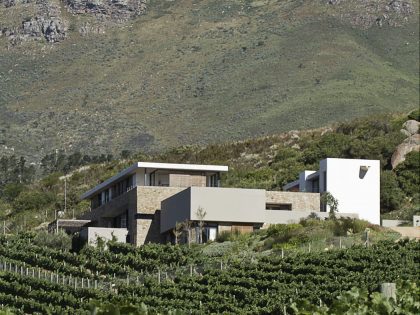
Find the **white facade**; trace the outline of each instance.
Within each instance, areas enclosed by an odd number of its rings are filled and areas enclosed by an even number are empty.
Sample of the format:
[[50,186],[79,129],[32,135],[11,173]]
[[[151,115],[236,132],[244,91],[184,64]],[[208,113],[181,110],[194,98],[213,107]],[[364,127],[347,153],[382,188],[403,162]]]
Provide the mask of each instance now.
[[[333,197],[338,200],[338,213],[353,213],[358,214],[359,218],[363,219],[375,224],[380,224],[380,160],[350,159],[328,158],[320,161],[320,168],[317,172],[307,171],[301,173],[298,180],[283,186],[284,190],[294,190],[310,192],[317,192],[321,193],[327,191],[331,193]],[[323,210],[328,211],[328,209]]]

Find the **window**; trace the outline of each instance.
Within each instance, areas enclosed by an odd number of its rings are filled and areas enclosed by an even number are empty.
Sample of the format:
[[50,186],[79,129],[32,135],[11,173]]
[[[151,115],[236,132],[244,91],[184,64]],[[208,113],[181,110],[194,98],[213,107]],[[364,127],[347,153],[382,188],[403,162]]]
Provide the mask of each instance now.
[[286,203],[266,203],[266,210],[286,210],[291,211],[292,209],[292,204]]

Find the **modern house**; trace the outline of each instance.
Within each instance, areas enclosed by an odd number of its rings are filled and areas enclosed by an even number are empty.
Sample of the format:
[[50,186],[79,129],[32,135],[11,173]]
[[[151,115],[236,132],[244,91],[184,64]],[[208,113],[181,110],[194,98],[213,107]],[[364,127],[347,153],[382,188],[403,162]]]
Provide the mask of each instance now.
[[[319,171],[304,171],[300,173],[299,179],[285,185],[282,190],[293,192],[310,192],[317,193],[330,192],[332,196],[338,200],[338,214],[345,213],[356,213],[361,218],[375,224],[380,224],[380,160],[351,159],[328,158],[320,161]],[[328,211],[327,206],[323,205],[321,211]]]
[[[320,193],[269,191],[257,189],[221,188],[220,174],[228,171],[228,166],[184,164],[138,162],[90,190],[81,196],[82,199],[90,199],[91,209],[80,218],[90,222],[85,229],[106,228],[106,235],[127,235],[127,241],[138,246],[147,242],[166,242],[174,239],[173,232],[177,223],[188,221],[194,226],[199,221],[204,223],[204,239],[213,239],[222,231],[250,231],[261,228],[264,224],[296,222],[315,211],[321,218],[329,215],[320,211]],[[99,236],[102,229],[95,229],[95,234]],[[94,235],[85,230],[84,235]],[[205,216],[199,216],[200,210]]]

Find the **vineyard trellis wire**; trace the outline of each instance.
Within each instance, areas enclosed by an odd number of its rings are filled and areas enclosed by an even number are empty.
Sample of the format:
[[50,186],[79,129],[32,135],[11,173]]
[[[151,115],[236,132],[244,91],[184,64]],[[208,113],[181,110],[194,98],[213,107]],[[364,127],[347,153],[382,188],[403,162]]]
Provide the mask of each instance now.
[[[0,271],[4,271],[18,274],[24,276],[46,280],[50,282],[73,287],[76,289],[93,289],[104,290],[112,293],[116,293],[115,286],[119,284],[131,284],[142,285],[148,279],[155,279],[159,283],[166,281],[173,281],[177,276],[189,274],[190,276],[203,274],[207,271],[218,270],[225,270],[230,268],[230,259],[224,259],[215,260],[200,264],[191,264],[184,266],[161,266],[155,271],[127,273],[126,277],[116,276],[115,273],[108,275],[103,279],[72,276],[58,271],[54,272],[44,268],[27,265],[26,263],[7,258],[0,254]],[[295,248],[289,249],[281,248],[277,249],[278,254],[283,258],[290,257],[305,252],[325,251],[348,248],[354,245],[369,245],[356,237],[337,237],[327,240],[318,240]]]

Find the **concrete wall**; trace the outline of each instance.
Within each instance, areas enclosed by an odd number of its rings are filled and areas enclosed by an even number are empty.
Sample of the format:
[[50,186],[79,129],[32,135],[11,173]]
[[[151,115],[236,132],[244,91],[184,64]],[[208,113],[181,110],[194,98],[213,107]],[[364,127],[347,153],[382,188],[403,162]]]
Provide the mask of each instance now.
[[[161,229],[162,233],[174,228],[176,222],[181,222],[187,220],[198,221],[197,210],[201,207],[206,213],[203,221],[210,222],[228,222],[233,224],[238,223],[244,224],[249,223],[258,223],[263,224],[267,219],[269,223],[287,223],[287,221],[294,219],[298,220],[303,217],[307,217],[310,213],[319,211],[320,198],[318,193],[300,193],[269,191],[258,189],[251,189],[196,187],[191,187],[175,195],[170,197],[162,202]],[[292,204],[292,211],[271,210],[265,211],[265,203],[288,203]],[[297,212],[302,214],[295,214]]]
[[409,222],[405,220],[382,220],[382,226],[385,227],[396,227],[401,225],[402,224],[406,224]]
[[80,232],[80,236],[87,241],[89,245],[96,246],[97,244],[97,239],[100,238],[105,241],[109,241],[113,239],[113,237],[119,242],[125,243],[128,232],[128,229],[118,228],[114,228],[92,227],[86,227]]
[[[380,224],[380,161],[376,160],[346,159],[336,159],[328,158],[320,162],[320,192],[324,186],[323,172],[326,170],[327,177],[326,190],[330,192],[338,201],[338,213],[357,213],[360,219],[364,219],[375,224]],[[361,166],[367,166],[370,168],[365,173],[361,171]]]
[[413,226],[415,227],[419,227],[420,225],[420,215],[416,215],[414,216],[413,217]]
[[256,189],[217,188],[215,187],[190,187],[162,202],[161,231],[162,233],[175,227],[176,222],[180,222],[188,219],[197,221],[200,219],[197,215],[197,210],[201,207],[206,213],[203,221],[210,222],[220,222],[263,223],[262,219],[262,214],[265,208],[265,191]]
[[301,211],[318,212],[320,209],[320,195],[317,193],[293,192],[272,191],[266,191],[265,193],[266,203],[287,203],[292,204],[292,211]]
[[162,233],[171,229],[177,224],[175,223],[183,222],[186,220],[190,220],[191,198],[190,189],[184,189],[184,190],[162,201],[162,205],[160,225],[160,230]]
[[261,216],[262,211],[265,209],[265,191],[258,189],[219,188],[211,187],[190,187],[191,195],[191,220],[199,220],[196,213],[200,206],[207,213],[204,219],[206,221],[243,222],[263,222]]

